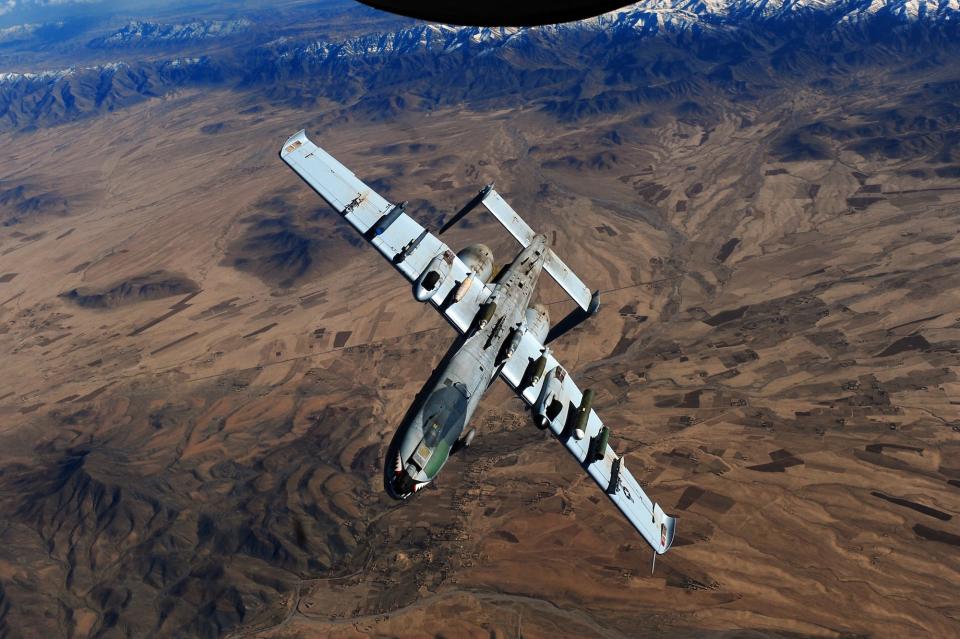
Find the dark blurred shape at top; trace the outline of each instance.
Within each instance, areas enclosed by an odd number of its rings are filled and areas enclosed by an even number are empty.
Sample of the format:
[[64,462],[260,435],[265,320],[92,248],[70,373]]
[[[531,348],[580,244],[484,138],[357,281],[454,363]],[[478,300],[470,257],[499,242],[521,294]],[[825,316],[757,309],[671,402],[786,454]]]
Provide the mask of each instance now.
[[473,26],[529,26],[567,22],[595,16],[631,4],[622,0],[477,0],[465,2],[461,0],[358,0],[366,5],[401,15],[437,22]]

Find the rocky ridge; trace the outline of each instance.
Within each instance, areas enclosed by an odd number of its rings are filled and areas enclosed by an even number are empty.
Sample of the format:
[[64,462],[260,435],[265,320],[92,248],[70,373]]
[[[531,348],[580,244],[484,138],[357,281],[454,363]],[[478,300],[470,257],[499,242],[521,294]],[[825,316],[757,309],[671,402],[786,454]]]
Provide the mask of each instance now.
[[246,18],[231,20],[198,20],[187,23],[169,24],[141,21],[133,21],[108,35],[93,39],[87,45],[93,48],[110,48],[162,43],[169,43],[231,37],[246,32],[253,26],[253,22]]
[[[841,2],[643,2],[586,21],[536,28],[475,28],[425,24],[337,41],[275,39],[263,45],[244,40],[226,53],[156,60],[127,60],[34,73],[0,72],[0,131],[54,125],[122,107],[182,87],[218,84],[232,88],[265,87],[273,99],[311,102],[319,95],[347,105],[361,99],[381,118],[396,110],[425,109],[458,102],[502,100],[505,106],[538,98],[538,88],[550,87],[549,95],[580,95],[583,86],[598,83],[633,94],[633,100],[675,98],[693,86],[664,86],[662,81],[707,83],[722,91],[749,97],[757,86],[780,82],[785,74],[801,76],[833,75],[831,70],[889,63],[891,55],[917,61],[935,51],[952,51],[960,40],[960,13],[957,1]],[[98,46],[147,41],[173,42],[237,35],[253,26],[242,19],[165,25],[137,21],[98,41]],[[607,89],[575,108],[592,112],[608,110]]]

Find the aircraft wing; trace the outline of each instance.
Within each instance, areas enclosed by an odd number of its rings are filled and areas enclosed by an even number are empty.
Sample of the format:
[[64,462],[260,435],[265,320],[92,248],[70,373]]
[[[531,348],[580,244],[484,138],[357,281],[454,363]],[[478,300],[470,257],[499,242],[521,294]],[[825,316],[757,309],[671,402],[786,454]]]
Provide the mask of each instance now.
[[[471,271],[444,243],[405,213],[401,205],[393,205],[360,180],[348,169],[309,139],[302,129],[286,141],[279,155],[293,170],[370,243],[401,273],[413,284],[436,257],[445,255],[450,265],[450,273],[429,300],[461,334],[469,330],[480,306],[490,294],[490,289],[475,277],[465,292],[459,289]],[[454,292],[464,294],[456,302]]]
[[[552,432],[636,529],[659,555],[669,550],[674,538],[677,519],[666,514],[661,507],[649,498],[610,445],[605,447],[597,460],[587,458],[591,453],[591,438],[598,436],[603,425],[601,419],[591,407],[582,439],[577,439],[571,428],[575,413],[584,395],[569,374],[565,374],[558,388],[558,396],[563,406],[562,411],[548,424]],[[525,332],[517,349],[501,368],[500,375],[523,399],[529,406],[535,407],[551,370],[562,370],[555,358],[531,332]],[[528,371],[542,354],[547,360],[539,381],[532,385],[528,382]]]

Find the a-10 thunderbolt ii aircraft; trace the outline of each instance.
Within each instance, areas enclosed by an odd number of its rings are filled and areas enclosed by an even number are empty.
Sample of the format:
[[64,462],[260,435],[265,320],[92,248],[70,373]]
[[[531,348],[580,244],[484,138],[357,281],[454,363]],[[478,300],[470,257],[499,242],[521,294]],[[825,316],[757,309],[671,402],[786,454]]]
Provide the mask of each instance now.
[[484,394],[498,373],[531,409],[536,426],[549,429],[647,541],[659,555],[667,551],[673,542],[676,521],[650,500],[608,442],[610,432],[592,408],[593,391],[581,391],[545,345],[551,337],[547,309],[530,303],[541,273],[545,271],[577,302],[581,319],[597,311],[599,300],[550,248],[544,235],[536,234],[490,185],[485,188],[441,229],[441,233],[482,203],[524,248],[494,279],[491,250],[478,243],[456,252],[405,213],[405,203],[391,204],[300,131],[287,140],[280,152],[281,158],[412,283],[414,299],[433,306],[461,333],[413,403],[388,450],[384,471],[385,488],[393,498],[406,499],[432,481],[454,452],[470,444],[476,431],[465,429]]

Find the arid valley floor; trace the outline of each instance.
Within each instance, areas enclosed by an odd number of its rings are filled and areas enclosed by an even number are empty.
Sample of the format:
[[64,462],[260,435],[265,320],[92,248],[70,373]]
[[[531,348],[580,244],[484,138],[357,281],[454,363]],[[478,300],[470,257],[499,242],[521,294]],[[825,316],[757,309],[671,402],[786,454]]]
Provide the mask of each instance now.
[[[37,130],[0,133],[0,214],[26,218],[0,228],[0,508],[0,636],[467,637],[947,637],[960,635],[960,288],[960,155],[927,147],[897,156],[855,152],[838,132],[871,126],[868,116],[896,108],[880,88],[841,108],[812,89],[795,91],[792,103],[761,102],[702,127],[680,107],[660,113],[630,110],[563,123],[534,107],[483,111],[454,107],[381,119],[354,117],[321,105],[302,110],[232,91],[187,88],[94,118]],[[381,458],[397,422],[455,335],[440,317],[413,301],[407,286],[276,157],[283,140],[305,125],[312,138],[391,200],[411,200],[410,213],[434,228],[490,180],[590,286],[604,290],[600,315],[564,338],[555,349],[582,386],[597,389],[597,404],[631,470],[668,512],[680,515],[678,541],[650,575],[650,551],[558,444],[532,426],[520,402],[498,381],[476,416],[477,439],[425,493],[402,505],[387,498],[381,487]],[[479,216],[447,235],[452,246],[486,241],[502,264],[517,247],[492,219]],[[796,114],[823,124],[816,150],[799,138],[777,143]],[[557,319],[571,307],[550,284],[539,293]]]

